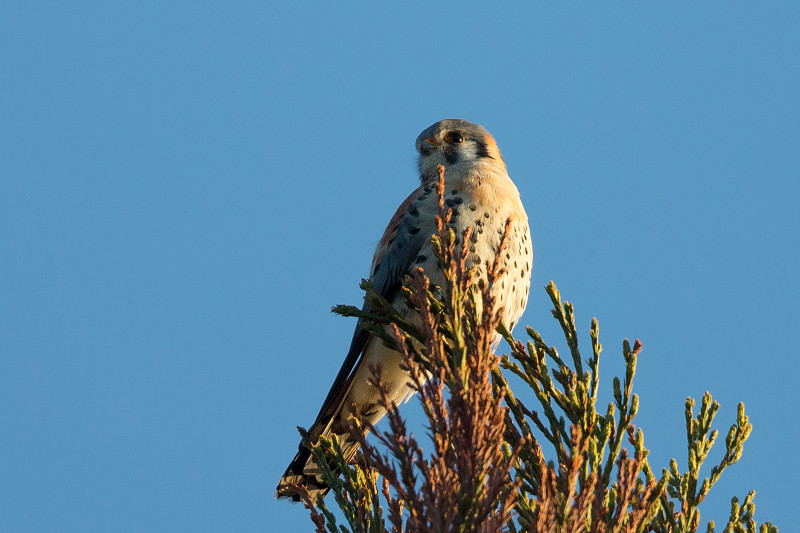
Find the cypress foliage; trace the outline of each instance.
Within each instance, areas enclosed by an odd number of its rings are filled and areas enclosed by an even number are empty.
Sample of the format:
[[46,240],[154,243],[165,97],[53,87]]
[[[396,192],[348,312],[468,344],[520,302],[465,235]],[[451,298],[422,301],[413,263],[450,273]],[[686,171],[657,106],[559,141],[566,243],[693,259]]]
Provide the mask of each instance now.
[[[358,426],[367,423],[357,415],[351,434],[362,446],[354,461],[346,462],[336,440],[304,441],[316,458],[347,525],[339,524],[321,496],[313,502],[303,487],[296,487],[319,533],[483,532],[588,533],[634,532],[691,533],[700,529],[700,506],[724,470],[738,461],[752,427],[740,403],[736,422],[727,432],[724,456],[705,478],[699,472],[719,434],[711,425],[720,405],[706,392],[695,417],[695,401],[688,397],[685,406],[688,463],[684,472],[674,459],[659,474],[650,467],[642,430],[633,424],[638,410],[638,396],[632,391],[641,342],[622,341],[625,375],[613,379],[613,402],[598,412],[599,364],[602,350],[597,320],[591,320],[591,354],[586,360],[580,352],[572,304],[565,302],[552,281],[546,288],[570,352],[567,359],[530,327],[525,342],[512,336],[500,320],[500,310],[489,293],[492,282],[500,273],[497,258],[483,279],[465,268],[470,229],[458,238],[447,227],[449,213],[442,207],[434,240],[437,257],[448,281],[442,287],[432,287],[420,269],[404,282],[406,302],[420,314],[418,322],[405,320],[363,280],[368,312],[352,306],[335,306],[334,313],[366,319],[373,334],[401,353],[426,420],[428,442],[423,446],[409,431],[397,405],[390,403],[378,369],[373,369],[374,384],[381,391],[388,422],[386,429],[369,427],[372,436],[366,439]],[[768,521],[759,527],[754,518],[754,492],[750,492],[741,504],[734,496],[724,533],[778,533]],[[501,337],[512,347],[506,356],[493,353]],[[546,442],[556,453],[548,461],[541,446]],[[716,532],[713,522],[708,523],[705,532]],[[513,392],[508,379],[517,384]]]

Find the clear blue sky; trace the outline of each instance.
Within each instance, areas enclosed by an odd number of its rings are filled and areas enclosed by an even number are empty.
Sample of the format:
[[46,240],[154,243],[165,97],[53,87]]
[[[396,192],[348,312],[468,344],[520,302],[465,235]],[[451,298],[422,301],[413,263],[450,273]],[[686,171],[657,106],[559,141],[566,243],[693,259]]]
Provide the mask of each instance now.
[[724,521],[731,496],[757,489],[757,516],[791,531],[796,507],[798,417],[797,401],[800,247],[800,10],[796,2],[584,2],[472,8],[456,2],[345,6],[286,2],[134,2],[20,2],[5,5],[0,20],[0,207],[0,530],[10,532],[75,531],[310,531],[305,509],[272,499],[276,482],[297,447],[296,425],[310,425],[348,346],[354,321],[330,315],[332,304],[361,302],[358,281],[366,275],[375,244],[398,203],[416,186],[414,139],[421,130],[441,118],[461,117],[485,125],[497,139],[532,220],[535,254],[532,295],[524,320],[556,343],[559,337],[543,287],[551,278],[574,304],[587,346],[590,317],[598,316],[606,352],[602,385],[608,398],[622,337],[641,338],[645,345],[637,376],[642,428],[657,470],[675,456],[685,464],[683,401],[709,389],[722,404],[717,426],[724,434],[743,400],[755,427],[742,459],[714,489],[702,518]]

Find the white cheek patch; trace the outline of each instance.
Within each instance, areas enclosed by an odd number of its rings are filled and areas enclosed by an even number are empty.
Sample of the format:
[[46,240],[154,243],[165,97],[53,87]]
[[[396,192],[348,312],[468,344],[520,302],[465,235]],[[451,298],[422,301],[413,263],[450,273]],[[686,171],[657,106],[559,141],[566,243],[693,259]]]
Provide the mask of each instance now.
[[465,142],[460,151],[462,156],[462,160],[467,161],[474,161],[478,159],[478,147],[475,141],[470,140],[470,141]]

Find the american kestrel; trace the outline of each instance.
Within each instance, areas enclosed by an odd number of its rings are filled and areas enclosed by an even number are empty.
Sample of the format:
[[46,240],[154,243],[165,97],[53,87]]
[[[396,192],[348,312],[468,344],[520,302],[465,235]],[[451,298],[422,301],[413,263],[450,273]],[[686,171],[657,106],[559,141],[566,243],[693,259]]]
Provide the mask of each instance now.
[[[459,238],[467,227],[473,227],[466,267],[477,267],[485,277],[487,262],[495,259],[508,219],[511,223],[502,262],[506,275],[492,284],[492,291],[503,311],[503,322],[512,329],[525,309],[529,293],[533,254],[528,220],[517,189],[508,175],[504,161],[494,139],[482,126],[458,119],[447,119],[436,123],[424,130],[416,140],[421,185],[399,206],[378,244],[371,266],[370,279],[376,290],[397,309],[409,313],[400,290],[403,277],[421,266],[433,284],[441,285],[445,281],[432,249],[431,237],[436,233],[435,218],[439,213],[436,185],[439,164],[445,166],[445,204],[452,209],[451,226]],[[338,435],[345,456],[352,458],[359,446],[349,437],[346,429],[353,417],[352,404],[373,425],[386,414],[378,404],[379,393],[371,383],[371,367],[379,363],[382,368],[382,380],[390,392],[389,400],[399,404],[411,394],[407,373],[400,368],[401,356],[368,333],[359,321],[345,360],[309,432],[313,442],[322,436]],[[320,471],[307,449],[302,445],[278,484],[276,498],[300,499],[292,489],[295,484],[304,485],[313,499],[330,490],[318,475]]]

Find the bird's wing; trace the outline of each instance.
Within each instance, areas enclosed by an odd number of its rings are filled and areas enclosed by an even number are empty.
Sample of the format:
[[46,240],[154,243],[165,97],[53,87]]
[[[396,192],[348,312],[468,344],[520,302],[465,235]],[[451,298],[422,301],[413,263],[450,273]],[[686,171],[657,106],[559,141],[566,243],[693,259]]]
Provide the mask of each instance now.
[[[391,302],[401,287],[402,279],[427,243],[429,243],[434,229],[433,216],[426,212],[426,204],[430,204],[431,187],[420,187],[401,204],[392,218],[379,243],[373,260],[370,278],[377,292]],[[359,320],[356,326],[348,353],[323,404],[310,433],[313,440],[323,433],[340,409],[349,389],[353,376],[371,336]]]

